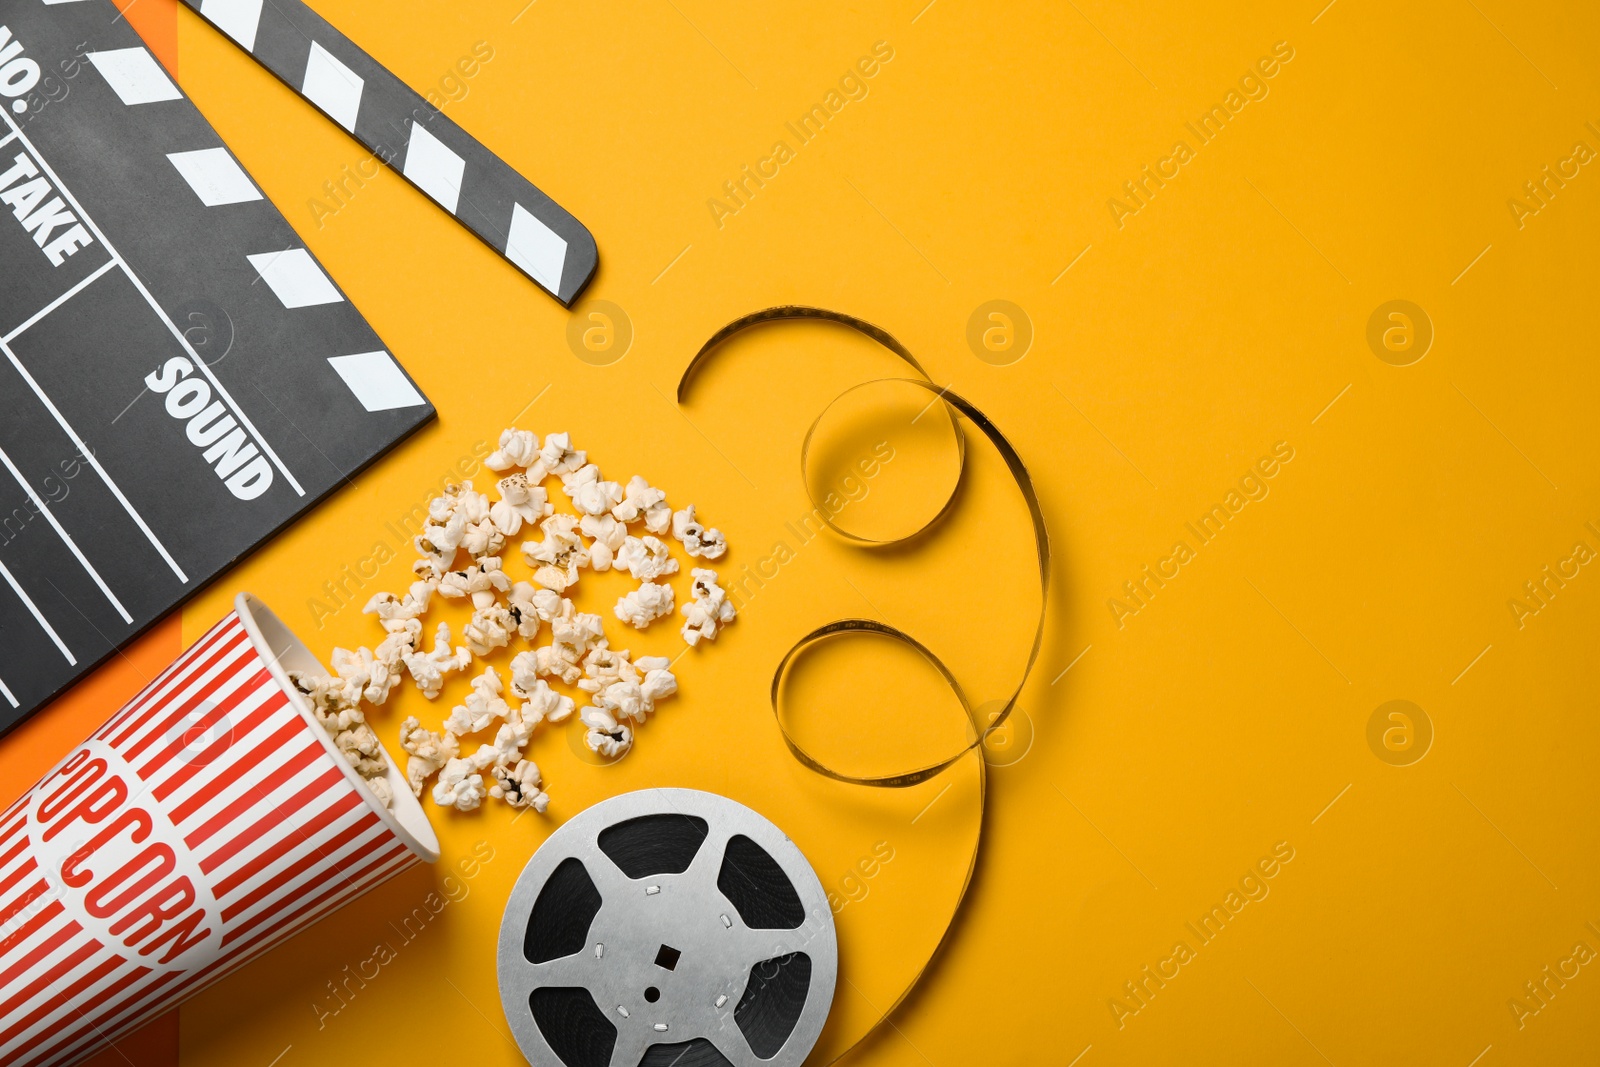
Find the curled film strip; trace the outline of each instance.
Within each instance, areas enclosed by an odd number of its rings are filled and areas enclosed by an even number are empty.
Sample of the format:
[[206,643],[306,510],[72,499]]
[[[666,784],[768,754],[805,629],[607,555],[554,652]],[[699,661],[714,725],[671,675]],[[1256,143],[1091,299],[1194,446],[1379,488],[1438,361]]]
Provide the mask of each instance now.
[[570,306],[594,274],[599,260],[594,238],[581,222],[299,0],[182,0],[186,4],[440,206],[565,306]]
[[[1047,606],[1051,556],[1047,528],[1032,478],[1013,446],[984,413],[965,398],[935,384],[915,356],[886,330],[853,316],[817,307],[781,306],[750,313],[722,327],[698,351],[682,375],[677,390],[678,403],[686,405],[692,384],[724,341],[741,332],[761,325],[791,320],[824,321],[842,325],[876,341],[916,370],[920,377],[879,379],[858,384],[836,398],[829,408],[857,390],[881,384],[903,384],[924,390],[943,403],[955,429],[961,466],[965,465],[965,443],[956,420],[958,415],[976,427],[1001,455],[1029,511],[1039,575],[1040,608],[1027,659],[1014,689],[989,721],[983,722],[951,670],[934,652],[912,635],[888,623],[858,618],[835,620],[804,635],[792,646],[774,670],[770,698],[780,732],[791,753],[809,769],[837,781],[875,787],[902,788],[925,782],[956,763],[1004,725],[1016,705],[1036,663],[1042,645]],[[939,673],[957,699],[972,726],[972,739],[955,753],[924,765],[885,775],[850,774],[830,766],[805,749],[790,730],[783,712],[782,686],[792,666],[808,650],[825,641],[849,634],[874,634],[909,646]],[[955,503],[955,487],[936,515],[909,533],[881,540],[860,536],[839,526],[807,487],[807,493],[822,520],[840,536],[859,545],[885,547],[907,543],[935,527]],[[827,412],[826,408],[808,430],[801,452],[802,471],[806,469],[815,430]]]
[[[679,403],[686,406],[693,382],[725,340],[750,328],[791,320],[823,321],[840,325],[872,339],[907,363],[921,377],[881,379],[860,383],[836,397],[813,422],[802,445],[801,464],[804,476],[817,426],[831,408],[856,390],[884,383],[911,385],[942,401],[952,423],[959,454],[959,470],[965,470],[966,452],[958,417],[964,418],[981,432],[1001,455],[1029,511],[1039,578],[1040,608],[1027,658],[1014,689],[991,720],[983,723],[951,669],[921,641],[896,627],[870,619],[840,619],[812,630],[792,645],[773,672],[770,701],[784,743],[799,762],[824,777],[841,782],[880,788],[906,788],[922,783],[953,767],[1007,722],[1036,664],[1042,645],[1047,608],[1051,557],[1047,527],[1031,476],[1014,447],[982,411],[962,397],[934,384],[924,367],[900,341],[877,325],[844,313],[809,306],[778,306],[748,314],[723,326],[698,351],[682,374],[676,395]],[[783,683],[797,660],[820,643],[850,634],[871,634],[902,643],[912,649],[938,673],[959,702],[973,729],[972,740],[958,751],[930,763],[882,775],[851,774],[832,767],[807,750],[790,731],[783,708]],[[839,526],[807,485],[807,496],[824,522],[845,540],[868,548],[901,545],[930,531],[950,510],[957,494],[959,478],[936,515],[909,533],[883,540],[867,539]],[[829,1061],[834,1063],[882,1025],[921,979],[925,963],[877,1021]],[[947,939],[959,914],[977,862],[977,841],[947,926],[939,935],[939,946]],[[983,804],[984,763],[979,761],[979,799]]]

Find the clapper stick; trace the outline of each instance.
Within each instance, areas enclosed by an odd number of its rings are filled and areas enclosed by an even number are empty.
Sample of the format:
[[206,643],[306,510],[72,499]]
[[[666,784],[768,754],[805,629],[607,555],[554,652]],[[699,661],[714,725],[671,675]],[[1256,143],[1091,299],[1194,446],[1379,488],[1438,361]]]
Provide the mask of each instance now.
[[593,236],[577,219],[299,0],[182,0],[431,199],[565,306],[570,306],[594,274],[599,259]]

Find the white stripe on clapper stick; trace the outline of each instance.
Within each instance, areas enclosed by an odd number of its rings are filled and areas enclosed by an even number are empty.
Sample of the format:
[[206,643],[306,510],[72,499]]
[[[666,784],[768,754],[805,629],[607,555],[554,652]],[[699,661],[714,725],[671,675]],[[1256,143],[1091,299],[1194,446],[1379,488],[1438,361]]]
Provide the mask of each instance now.
[[284,476],[297,494],[304,497],[305,490],[211,369],[199,356],[183,333],[154,298],[142,281],[111,243],[64,182],[16,124],[0,108],[0,114],[60,193],[76,211],[81,220],[116,260],[125,275],[209,382],[261,449]]
[[5,684],[2,678],[0,681],[0,695],[3,695],[13,709],[20,707],[19,703],[11,691]]
[[77,662],[73,655],[28,595],[17,582],[11,572],[0,561],[0,577],[3,577],[61,652],[69,664],[75,666]]
[[99,574],[82,553],[75,542],[59,523],[49,508],[18,470],[4,451],[0,449],[0,461],[24,489],[31,501],[65,543],[88,574],[126,623],[131,624],[133,620],[117,597],[113,594]]

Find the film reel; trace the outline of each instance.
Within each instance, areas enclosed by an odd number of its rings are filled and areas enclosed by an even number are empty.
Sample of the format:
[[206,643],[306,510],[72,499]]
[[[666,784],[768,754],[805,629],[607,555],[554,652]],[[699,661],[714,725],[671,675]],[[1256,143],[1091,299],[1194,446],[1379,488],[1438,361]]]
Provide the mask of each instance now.
[[498,971],[503,1009],[521,1050],[531,1063],[584,1067],[788,1067],[804,1062],[826,1022],[838,973],[834,921],[822,887],[802,853],[772,822],[741,804],[719,795],[688,789],[652,789],[624,794],[592,806],[562,825],[535,853],[513,887],[499,934]]

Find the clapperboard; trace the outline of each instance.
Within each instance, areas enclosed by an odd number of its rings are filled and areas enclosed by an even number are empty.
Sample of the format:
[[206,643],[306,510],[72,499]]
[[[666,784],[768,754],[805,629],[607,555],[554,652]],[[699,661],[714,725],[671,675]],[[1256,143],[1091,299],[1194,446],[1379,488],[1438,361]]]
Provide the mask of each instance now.
[[9,728],[433,416],[433,409],[360,314],[108,0],[0,0],[0,583],[0,729]]

